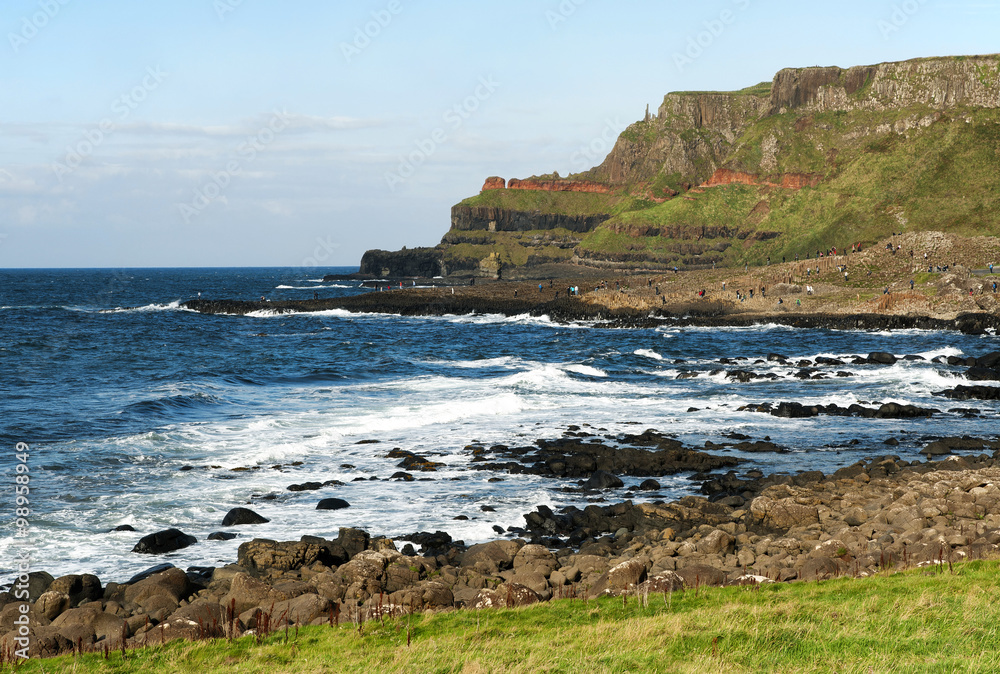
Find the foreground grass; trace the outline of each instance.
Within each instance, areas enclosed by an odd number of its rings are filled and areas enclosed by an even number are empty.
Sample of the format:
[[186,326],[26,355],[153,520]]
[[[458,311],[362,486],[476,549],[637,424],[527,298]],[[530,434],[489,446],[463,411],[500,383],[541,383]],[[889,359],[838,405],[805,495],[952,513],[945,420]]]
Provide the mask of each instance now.
[[1000,670],[1000,649],[996,649],[1000,619],[1000,602],[995,602],[1000,575],[999,563],[977,561],[955,566],[954,572],[915,571],[861,580],[846,578],[816,583],[744,588],[709,589],[649,597],[645,606],[634,597],[596,601],[564,600],[517,610],[461,612],[411,618],[409,646],[407,619],[366,623],[362,635],[354,626],[316,627],[272,635],[259,645],[250,636],[235,641],[175,642],[165,646],[129,652],[123,661],[121,653],[31,661],[17,670],[21,672],[501,672],[724,672],[765,671],[800,672],[971,672]]

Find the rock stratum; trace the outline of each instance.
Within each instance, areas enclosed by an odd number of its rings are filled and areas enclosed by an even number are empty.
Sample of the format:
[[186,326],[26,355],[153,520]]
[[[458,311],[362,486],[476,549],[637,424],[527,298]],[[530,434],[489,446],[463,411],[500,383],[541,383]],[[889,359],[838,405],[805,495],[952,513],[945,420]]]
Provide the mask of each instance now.
[[648,271],[762,264],[768,259],[803,257],[811,251],[871,244],[895,233],[936,231],[965,236],[994,235],[1000,222],[1000,55],[928,58],[866,66],[790,68],[779,71],[772,80],[736,92],[680,92],[667,94],[657,111],[625,129],[603,162],[590,170],[563,178],[556,173],[524,179],[489,177],[480,193],[452,207],[450,229],[437,246],[405,251],[368,251],[361,262],[362,273],[378,276],[495,276],[552,277],[571,267]]

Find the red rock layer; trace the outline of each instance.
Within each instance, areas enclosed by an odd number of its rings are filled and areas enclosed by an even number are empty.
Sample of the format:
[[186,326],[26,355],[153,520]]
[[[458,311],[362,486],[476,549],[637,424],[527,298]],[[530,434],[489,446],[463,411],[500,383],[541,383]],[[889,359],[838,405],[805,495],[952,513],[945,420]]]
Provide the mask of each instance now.
[[710,187],[733,184],[742,184],[754,186],[766,186],[797,190],[806,187],[817,187],[823,177],[818,174],[809,174],[793,173],[762,177],[753,174],[725,169],[718,169],[708,181],[699,187]]
[[[527,180],[511,179],[507,184],[506,189],[520,190],[559,192],[563,191],[572,192],[595,193],[607,194],[612,192],[611,188],[603,184],[586,181],[552,180]],[[485,183],[482,190],[504,189],[504,179],[499,177],[489,177]]]

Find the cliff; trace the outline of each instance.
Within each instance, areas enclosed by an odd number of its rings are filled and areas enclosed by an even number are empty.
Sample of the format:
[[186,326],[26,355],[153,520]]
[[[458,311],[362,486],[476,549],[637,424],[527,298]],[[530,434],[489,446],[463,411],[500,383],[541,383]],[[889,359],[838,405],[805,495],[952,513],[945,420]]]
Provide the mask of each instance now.
[[772,80],[736,92],[674,92],[665,96],[657,111],[626,128],[602,164],[578,175],[519,179],[488,178],[480,194],[452,208],[451,229],[437,249],[450,272],[488,273],[497,259],[514,268],[557,262],[608,268],[660,269],[673,266],[742,265],[879,240],[896,231],[940,230],[966,235],[1000,232],[1000,117],[1000,55],[932,58],[864,66],[790,68],[779,71]]

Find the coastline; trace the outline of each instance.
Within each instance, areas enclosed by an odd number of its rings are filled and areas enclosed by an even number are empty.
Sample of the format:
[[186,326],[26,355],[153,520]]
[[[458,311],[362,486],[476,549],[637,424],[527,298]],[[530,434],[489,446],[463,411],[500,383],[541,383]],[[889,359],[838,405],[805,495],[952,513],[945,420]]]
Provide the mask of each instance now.
[[[620,503],[554,512],[544,507],[525,515],[526,527],[519,536],[466,547],[441,532],[414,534],[400,551],[391,541],[357,529],[343,528],[335,540],[306,536],[297,541],[252,540],[240,546],[238,562],[217,568],[180,569],[161,564],[125,583],[107,582],[86,574],[55,578],[39,573],[31,574],[31,656],[138,647],[174,640],[250,634],[291,626],[327,624],[335,611],[339,621],[360,623],[384,616],[523,606],[555,599],[669,593],[687,588],[867,577],[910,568],[950,566],[953,562],[1000,557],[1000,441],[947,438],[937,441],[944,452],[963,451],[940,461],[908,462],[893,456],[875,456],[825,475],[819,472],[738,477],[732,472],[704,484],[703,495],[649,504]],[[13,621],[21,603],[4,600],[1,647],[11,647],[17,634]],[[572,529],[578,542],[554,547],[552,535],[566,535]]]

